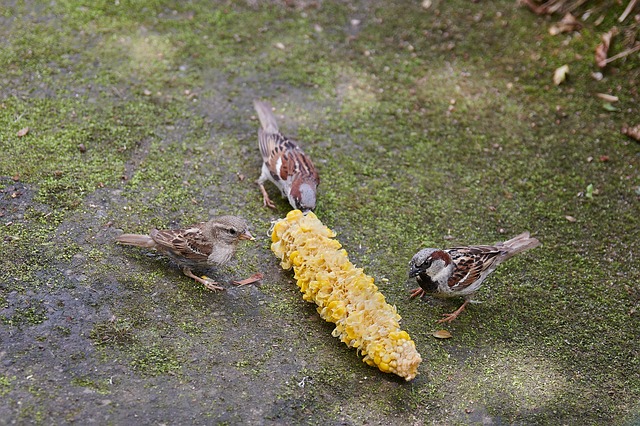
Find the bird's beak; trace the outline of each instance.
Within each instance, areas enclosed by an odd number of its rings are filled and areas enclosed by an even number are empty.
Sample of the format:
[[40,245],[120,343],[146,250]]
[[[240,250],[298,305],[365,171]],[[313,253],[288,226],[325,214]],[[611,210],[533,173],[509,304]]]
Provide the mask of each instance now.
[[252,236],[249,231],[245,231],[244,233],[240,234],[240,236],[238,238],[242,240],[246,240],[255,241],[255,237]]
[[409,274],[409,278],[412,278],[418,276],[422,271],[421,269],[415,266],[411,266],[410,269]]

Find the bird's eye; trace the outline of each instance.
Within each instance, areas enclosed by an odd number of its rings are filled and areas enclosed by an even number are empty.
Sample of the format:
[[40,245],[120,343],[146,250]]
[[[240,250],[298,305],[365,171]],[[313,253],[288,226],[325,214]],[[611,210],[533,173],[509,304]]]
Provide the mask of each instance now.
[[235,235],[237,234],[237,230],[235,228],[231,228],[230,227],[229,232],[231,235]]

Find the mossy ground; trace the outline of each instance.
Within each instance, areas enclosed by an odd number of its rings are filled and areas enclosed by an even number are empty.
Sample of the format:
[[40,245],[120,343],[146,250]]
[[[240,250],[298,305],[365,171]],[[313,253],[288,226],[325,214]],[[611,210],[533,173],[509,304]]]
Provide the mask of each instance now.
[[[551,37],[546,30],[552,20],[538,17],[510,2],[439,1],[425,11],[418,1],[300,2],[240,2],[80,1],[53,2],[20,1],[7,3],[0,13],[0,148],[2,236],[0,278],[0,386],[2,423],[59,423],[330,424],[626,424],[639,420],[640,189],[640,145],[618,132],[623,123],[638,124],[640,71],[638,55],[611,64],[601,81],[594,80],[593,50],[601,31],[619,15],[617,2],[599,28],[587,24],[580,34]],[[410,384],[362,364],[357,354],[329,335],[333,327],[321,321],[270,252],[267,231],[272,220],[288,212],[288,205],[269,187],[279,209],[265,210],[255,183],[260,167],[252,99],[267,98],[277,107],[282,131],[297,138],[317,164],[322,178],[317,215],[335,231],[354,262],[372,275],[389,302],[396,305],[424,360],[418,377]],[[524,230],[531,230],[545,245],[505,264],[477,295],[480,300],[448,327],[454,338],[441,342],[431,336],[440,315],[457,307],[456,302],[409,300],[405,266],[418,247],[501,241]],[[117,234],[188,224],[219,213],[241,214],[249,220],[259,241],[242,247],[234,264],[209,274],[225,282],[263,271],[264,284],[212,293],[190,281],[165,260],[112,243]],[[552,70],[567,62],[571,68],[569,80],[558,88],[551,83]],[[620,96],[617,113],[604,110],[597,91]],[[590,183],[597,191],[592,198],[584,196]]]

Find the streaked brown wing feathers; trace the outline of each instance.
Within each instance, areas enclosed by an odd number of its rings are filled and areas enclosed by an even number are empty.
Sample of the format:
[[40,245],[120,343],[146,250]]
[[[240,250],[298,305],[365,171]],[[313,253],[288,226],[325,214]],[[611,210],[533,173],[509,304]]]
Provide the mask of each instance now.
[[167,250],[169,250],[180,256],[190,260],[199,261],[206,261],[208,257],[211,253],[213,248],[212,244],[206,240],[199,225],[186,229],[158,231],[151,236],[156,242]]
[[308,156],[295,144],[291,143],[286,152],[283,161],[283,170],[286,166],[286,176],[283,171],[280,173],[282,177],[294,175],[309,176],[313,177],[316,182],[319,182],[319,177],[315,167]]
[[446,250],[452,257],[456,267],[448,282],[449,287],[465,288],[477,281],[486,270],[492,267],[502,252],[497,247],[487,246],[476,246],[472,247],[463,247]]

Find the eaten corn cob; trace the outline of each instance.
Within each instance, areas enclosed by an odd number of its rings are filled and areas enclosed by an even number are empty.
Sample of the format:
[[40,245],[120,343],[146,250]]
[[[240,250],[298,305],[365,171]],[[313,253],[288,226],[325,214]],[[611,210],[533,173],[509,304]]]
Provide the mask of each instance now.
[[332,334],[350,347],[355,347],[364,357],[363,361],[370,365],[376,365],[381,371],[395,373],[408,381],[416,376],[421,357],[407,332],[401,330],[399,326],[400,317],[395,307],[387,304],[384,297],[375,286],[373,278],[365,274],[363,269],[355,267],[349,260],[346,252],[334,238],[336,234],[328,228],[311,212],[304,215],[298,210],[292,210],[287,217],[274,224],[271,249],[281,260],[281,266],[287,270],[293,266],[297,283],[303,293],[303,299],[318,304],[317,310],[322,318],[337,325]]

